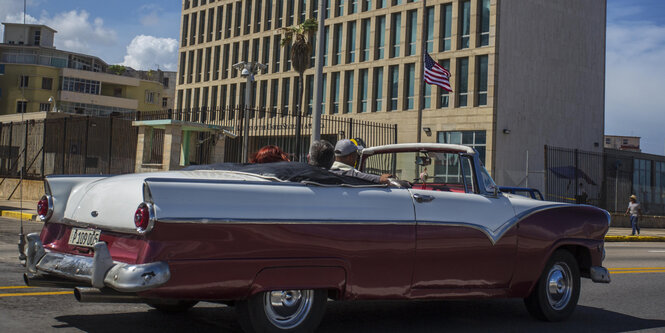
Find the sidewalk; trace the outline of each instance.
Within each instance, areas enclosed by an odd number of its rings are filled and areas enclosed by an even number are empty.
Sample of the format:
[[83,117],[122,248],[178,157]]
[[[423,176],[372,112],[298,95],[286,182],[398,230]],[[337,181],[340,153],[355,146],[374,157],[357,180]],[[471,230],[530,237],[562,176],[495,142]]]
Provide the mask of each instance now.
[[[632,231],[631,228],[610,227],[610,228],[604,240],[608,242],[665,242],[665,229],[647,228],[641,228],[641,232],[639,236],[630,236]],[[34,221],[39,224],[36,210],[37,202],[23,201],[23,202],[12,200],[0,200],[0,216],[17,219],[23,218],[26,221]]]

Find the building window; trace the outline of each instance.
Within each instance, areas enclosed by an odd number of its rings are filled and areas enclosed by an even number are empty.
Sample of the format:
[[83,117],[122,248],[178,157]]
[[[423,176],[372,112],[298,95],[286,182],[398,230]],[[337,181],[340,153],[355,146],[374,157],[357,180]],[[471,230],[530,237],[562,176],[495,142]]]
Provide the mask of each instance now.
[[50,111],[50,104],[48,103],[40,103],[39,106],[39,111],[43,111],[45,112]]
[[[245,25],[244,34],[246,35],[251,33],[251,28],[252,18],[251,13],[252,15],[252,2],[254,1],[246,1],[245,4],[246,4],[245,13]],[[256,16],[259,17],[261,16]]]
[[29,76],[20,76],[20,78],[19,87],[24,88],[28,87],[29,83]]
[[490,0],[481,0],[479,5],[480,9],[480,31],[479,46],[485,46],[489,45],[490,23]]
[[655,168],[654,177],[655,175],[654,184],[654,188],[656,195],[654,195],[654,202],[657,204],[665,204],[665,162],[655,162]]
[[314,75],[309,75],[305,77],[306,84],[306,88],[305,95],[307,102],[307,115],[311,115],[313,111],[314,95]]
[[364,11],[362,12],[372,10],[372,1],[370,0],[363,0],[362,2],[362,6],[361,10]]
[[348,45],[348,59],[347,63],[351,63],[355,62],[356,48],[356,21],[352,21],[348,23],[347,35]]
[[360,104],[360,112],[363,112],[361,113],[367,112],[367,108],[368,86],[368,69],[360,69],[359,73],[360,87],[360,94],[359,98]]
[[429,109],[431,106],[431,99],[432,89],[432,85],[428,84],[425,84],[424,100],[424,104],[423,108],[425,109]]
[[[449,105],[449,92],[444,89],[438,89],[436,90],[440,92],[440,107],[448,107]],[[450,68],[450,61],[448,60],[443,60],[439,61],[439,63],[442,67],[449,71]]]
[[335,46],[334,54],[335,52],[335,56],[334,60],[333,65],[341,64],[342,40],[342,24],[336,24],[334,27],[334,34],[333,39],[338,42],[336,42],[334,48]]
[[350,14],[358,13],[357,12],[357,0],[349,0],[351,1],[350,6]]
[[374,69],[374,92],[375,100],[374,111],[382,111],[383,87],[383,67],[379,67]]
[[27,109],[27,101],[17,101],[16,113],[25,113]]
[[273,54],[274,60],[273,73],[276,73],[280,71],[281,48],[281,40],[280,36],[274,36],[273,47]]
[[440,26],[441,30],[441,34],[440,51],[447,51],[451,50],[452,23],[452,4],[446,4],[441,7],[441,22]]
[[344,15],[344,0],[336,0],[335,16],[338,17]]
[[221,5],[217,7],[216,20],[216,33],[215,40],[221,40],[223,31],[223,25],[222,25],[224,14],[222,5]]
[[469,146],[477,150],[481,161],[484,165],[486,154],[486,131],[443,131],[441,132],[437,132],[437,143],[455,144],[459,144]]
[[189,44],[190,46],[195,44],[196,42],[196,37],[197,17],[197,13],[192,13],[191,16],[190,29]]
[[[407,18],[408,22],[407,25],[407,39],[406,56],[416,55],[416,44],[418,28],[417,21],[417,10],[412,10],[407,13]],[[399,26],[396,27],[399,29]]]
[[205,31],[206,33],[205,26],[205,22],[206,14],[205,10],[204,10],[200,12],[199,23],[199,34],[197,42],[200,44],[205,42]]
[[189,15],[184,15],[183,18],[182,28],[181,41],[181,46],[183,47],[187,45],[188,32],[189,22]]
[[468,58],[459,58],[458,61],[458,107],[466,107],[468,104],[467,98],[468,96]]
[[478,105],[482,106],[487,105],[488,76],[488,55],[478,56],[477,84],[478,86]]
[[651,201],[652,186],[651,188],[651,161],[642,159],[633,159],[633,189],[635,194],[639,197],[642,203]]
[[335,72],[333,73],[332,74],[332,99],[333,103],[332,108],[332,114],[336,114],[339,113],[339,101],[340,83],[339,72]]
[[307,12],[306,6],[306,2],[305,0],[301,0],[300,3],[300,12],[299,19],[298,23],[301,23],[305,21]]
[[229,4],[226,6],[225,33],[225,38],[229,38],[231,37],[232,29],[232,8],[233,4]]
[[[162,106],[163,108],[167,108],[168,104],[168,99],[167,97],[163,97],[162,100]],[[214,87],[215,89],[217,88],[215,87]]]
[[322,87],[321,106],[321,113],[324,114],[325,114],[326,106],[326,97],[327,93],[326,92],[327,75],[328,74],[324,73],[322,79]]
[[325,0],[325,19],[328,19],[330,16],[330,1],[332,0]]
[[211,7],[208,11],[208,35],[206,41],[209,42],[213,40],[215,29],[214,21],[215,15],[215,9]]
[[290,92],[289,94],[290,88],[290,79],[288,78],[284,78],[282,82],[283,82],[283,86],[282,93],[283,91],[282,100],[282,109],[281,111],[282,115],[288,115],[289,113],[289,100]]
[[434,7],[427,7],[426,10],[426,49],[428,53],[432,53],[433,52],[434,20]]
[[42,89],[48,90],[52,90],[52,86],[53,80],[52,78],[42,78]]
[[254,62],[258,62],[259,60],[260,44],[260,40],[259,38],[255,38],[253,41],[252,52],[252,61]]
[[461,20],[461,24],[460,28],[461,34],[460,45],[459,49],[464,49],[469,48],[470,32],[470,1],[467,0],[461,3],[461,14],[460,12]]
[[391,26],[392,34],[391,39],[392,37],[391,43],[392,47],[391,52],[391,57],[400,57],[400,45],[401,39],[400,35],[401,27],[401,13],[392,14],[392,22]]
[[376,60],[384,59],[385,43],[385,35],[386,27],[385,16],[379,16],[376,20],[376,37],[377,41],[376,42],[377,46],[375,58]]
[[609,138],[605,138],[605,144],[607,145],[611,144],[611,139]]
[[178,71],[179,69],[179,84],[184,84],[185,80],[185,72],[186,56],[186,52],[181,52],[180,55],[180,65]]
[[242,14],[242,2],[237,2],[235,8],[235,23],[236,23],[234,35],[235,36],[237,37],[241,35],[241,31],[242,23],[241,21],[242,17],[241,12]]
[[262,53],[263,51],[262,58],[262,63],[264,64],[268,64],[269,62],[270,56],[269,58],[270,51],[269,53],[270,47],[270,37],[264,37],[263,42]]
[[291,52],[292,44],[289,43],[285,46],[284,51],[284,56],[286,60],[285,65],[285,71],[289,71],[291,68]]
[[294,10],[295,12],[294,4],[294,0],[288,0],[287,5],[287,12],[288,16],[287,17],[287,26],[292,26],[294,23]]
[[399,68],[396,64],[395,66],[390,66],[390,82],[389,90],[390,102],[390,106],[389,111],[394,111],[398,109],[399,83]]
[[273,81],[272,79],[271,96],[272,96],[271,101],[270,107],[271,109],[271,115],[269,116],[273,117],[276,115],[277,105],[278,107],[279,86],[278,79],[274,79]]
[[354,72],[352,71],[346,71],[345,80],[345,84],[346,106],[344,112],[345,113],[349,113],[353,111],[353,95],[355,86],[354,83]]
[[210,80],[211,72],[212,49],[213,48],[210,47],[206,48],[205,57],[205,64],[204,81],[208,81]]
[[324,32],[323,50],[324,66],[327,66],[328,64],[328,57],[329,31],[329,27],[325,25]]
[[69,91],[88,94],[100,95],[100,81],[87,80],[83,79],[67,77],[61,77],[62,85],[61,90],[65,91]]
[[223,53],[222,68],[222,79],[224,79],[228,78],[229,64],[229,44],[225,44],[223,48],[224,49]]
[[406,110],[410,110],[414,109],[415,105],[415,64],[405,64],[405,70],[406,74],[405,83],[407,86],[407,97]]
[[199,49],[197,50],[196,69],[196,82],[200,82],[202,77],[203,54],[203,49]]
[[221,49],[220,45],[216,45],[214,51],[215,55],[213,65],[213,80],[218,80],[219,78],[219,69],[220,63]]
[[272,16],[273,12],[272,10],[273,2],[269,0],[266,0],[266,25],[265,27],[266,31],[272,29]]
[[155,102],[155,93],[150,91],[145,91],[145,102],[149,104],[154,104]]
[[371,23],[370,19],[363,19],[361,25],[362,23],[361,30],[361,57],[360,62],[369,61],[370,43],[370,39]]
[[628,144],[628,140],[627,139],[623,139],[622,142],[623,145],[627,145]]

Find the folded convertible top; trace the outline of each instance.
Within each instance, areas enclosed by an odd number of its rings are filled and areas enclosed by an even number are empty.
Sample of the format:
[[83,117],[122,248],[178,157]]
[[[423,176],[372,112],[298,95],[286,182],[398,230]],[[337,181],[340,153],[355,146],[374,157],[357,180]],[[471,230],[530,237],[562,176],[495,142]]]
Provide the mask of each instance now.
[[226,163],[203,165],[192,165],[182,170],[221,170],[241,172],[255,174],[267,177],[273,177],[281,180],[295,182],[310,182],[325,185],[377,185],[377,184],[358,178],[347,176],[338,175],[322,168],[311,166],[309,164],[297,162],[278,162],[274,163],[248,164]]

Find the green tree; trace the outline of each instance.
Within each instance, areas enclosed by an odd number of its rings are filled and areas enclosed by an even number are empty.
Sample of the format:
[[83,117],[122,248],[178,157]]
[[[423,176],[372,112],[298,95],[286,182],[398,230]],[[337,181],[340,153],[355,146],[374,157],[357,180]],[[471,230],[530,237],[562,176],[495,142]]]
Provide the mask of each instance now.
[[108,67],[108,72],[118,75],[122,75],[126,71],[126,67],[122,65],[112,65]]
[[317,20],[313,18],[309,18],[300,24],[290,27],[280,28],[283,34],[281,42],[281,46],[291,45],[290,57],[292,64],[294,70],[299,73],[299,77],[296,107],[297,115],[296,122],[296,158],[300,160],[301,118],[305,114],[301,110],[303,91],[303,82],[305,70],[309,68],[309,62],[312,52],[312,39],[315,33],[318,29],[318,24]]

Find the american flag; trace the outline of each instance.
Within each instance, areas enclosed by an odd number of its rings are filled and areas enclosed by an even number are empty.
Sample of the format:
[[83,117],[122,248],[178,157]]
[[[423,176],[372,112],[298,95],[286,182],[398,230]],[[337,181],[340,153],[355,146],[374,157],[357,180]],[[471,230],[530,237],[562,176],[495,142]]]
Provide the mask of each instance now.
[[450,72],[441,66],[431,58],[429,54],[425,52],[425,62],[424,79],[427,83],[438,86],[448,91],[448,92],[452,92],[449,81]]

